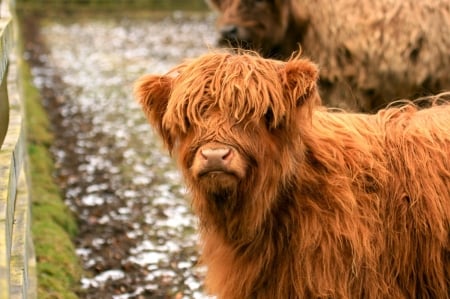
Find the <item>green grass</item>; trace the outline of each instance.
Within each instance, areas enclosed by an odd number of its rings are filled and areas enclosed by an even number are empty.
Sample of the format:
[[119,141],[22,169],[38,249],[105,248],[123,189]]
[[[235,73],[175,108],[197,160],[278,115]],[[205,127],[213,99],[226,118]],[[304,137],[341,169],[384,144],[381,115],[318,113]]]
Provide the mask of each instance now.
[[19,72],[22,94],[25,104],[26,116],[27,142],[31,183],[32,213],[32,232],[37,261],[38,298],[78,298],[75,292],[82,274],[82,270],[72,241],[77,232],[75,219],[68,207],[64,204],[61,191],[53,180],[54,164],[49,151],[49,147],[52,143],[54,138],[50,130],[48,117],[41,104],[41,97],[39,92],[33,84],[29,66],[22,59],[19,63]]

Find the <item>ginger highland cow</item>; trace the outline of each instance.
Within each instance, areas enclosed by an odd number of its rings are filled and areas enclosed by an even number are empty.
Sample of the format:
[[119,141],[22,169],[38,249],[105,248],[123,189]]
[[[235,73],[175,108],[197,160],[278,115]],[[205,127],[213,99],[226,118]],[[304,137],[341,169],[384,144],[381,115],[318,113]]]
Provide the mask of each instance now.
[[177,159],[192,197],[192,206],[200,221],[202,258],[208,269],[205,283],[208,291],[224,299],[361,298],[412,298],[445,299],[450,296],[450,105],[443,100],[426,109],[419,109],[412,103],[386,109],[372,115],[331,112],[320,106],[316,83],[319,72],[313,63],[296,56],[285,62],[263,58],[253,53],[209,53],[178,66],[165,75],[146,75],[135,84],[135,94],[150,122],[162,138],[167,148]]
[[320,66],[320,91],[325,105],[358,111],[371,112],[384,107],[391,99],[408,98],[435,93],[450,89],[450,2],[446,0],[379,0],[375,1],[355,0],[275,0],[271,1],[243,0],[208,0],[209,4],[218,12],[217,24],[221,45],[251,49],[258,51],[265,56],[286,59],[301,46],[302,52]]

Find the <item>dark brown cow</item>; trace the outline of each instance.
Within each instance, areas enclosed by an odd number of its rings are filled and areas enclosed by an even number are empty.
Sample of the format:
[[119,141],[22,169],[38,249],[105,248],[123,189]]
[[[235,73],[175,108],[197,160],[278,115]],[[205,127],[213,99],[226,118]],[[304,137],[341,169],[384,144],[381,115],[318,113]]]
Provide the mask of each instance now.
[[365,112],[374,111],[383,107],[393,99],[417,97],[450,89],[450,6],[450,2],[445,0],[422,1],[410,0],[380,0],[376,1],[344,0],[209,0],[210,5],[219,12],[217,23],[221,45],[248,48],[258,51],[266,57],[287,58],[301,46],[304,55],[316,62],[320,68],[320,90],[324,103],[330,106]]
[[290,56],[294,51],[299,49],[299,44],[303,35],[305,34],[307,26],[307,20],[306,15],[302,16],[298,1],[285,0],[259,1],[250,0],[246,1],[228,0],[209,0],[210,5],[220,12],[217,24],[220,35],[219,44],[226,46],[236,47],[257,50],[261,54],[267,57],[285,58]]
[[287,62],[265,59],[250,53],[241,55],[210,53],[180,65],[165,75],[146,75],[136,83],[135,94],[150,122],[161,136],[169,151],[176,156],[192,197],[192,206],[200,221],[202,245],[202,259],[208,268],[206,282],[207,290],[223,299],[352,298],[449,299],[450,286],[450,104],[445,103],[421,110],[412,104],[382,110],[375,115],[340,113],[330,113],[320,106],[316,86],[318,72],[316,66],[307,60],[294,57]]

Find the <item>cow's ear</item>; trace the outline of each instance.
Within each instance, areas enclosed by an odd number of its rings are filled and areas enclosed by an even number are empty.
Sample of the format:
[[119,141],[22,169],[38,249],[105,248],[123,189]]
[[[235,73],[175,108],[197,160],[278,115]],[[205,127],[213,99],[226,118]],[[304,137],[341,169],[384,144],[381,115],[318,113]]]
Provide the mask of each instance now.
[[317,87],[318,73],[319,73],[318,68],[315,64],[306,59],[301,59],[297,57],[294,57],[287,61],[282,70],[281,73],[282,82],[285,89],[285,97],[289,99],[298,106],[302,105],[308,101],[318,101]]
[[145,75],[137,80],[134,86],[134,96],[141,105],[144,112],[149,122],[157,131],[161,136],[166,145],[170,148],[172,145],[172,140],[170,136],[170,132],[163,127],[162,120],[167,108],[168,101],[171,93],[173,78],[168,76],[152,75]]

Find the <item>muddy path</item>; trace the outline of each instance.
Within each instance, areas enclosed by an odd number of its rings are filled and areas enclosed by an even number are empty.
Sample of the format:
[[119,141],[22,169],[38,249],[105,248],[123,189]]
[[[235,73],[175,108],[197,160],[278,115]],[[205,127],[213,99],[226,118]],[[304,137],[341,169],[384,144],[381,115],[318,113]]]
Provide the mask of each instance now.
[[78,254],[86,272],[80,284],[80,298],[207,298],[202,289],[204,269],[198,266],[197,221],[192,213],[182,180],[171,159],[162,150],[160,141],[152,132],[137,104],[132,97],[132,83],[144,73],[163,73],[186,57],[192,57],[205,52],[214,45],[215,35],[212,16],[206,13],[189,14],[180,12],[136,16],[107,17],[45,18],[34,16],[24,16],[22,28],[25,42],[25,58],[31,65],[35,85],[40,89],[56,138],[52,148],[57,170],[54,176],[64,193],[65,203],[77,214],[80,233],[75,241]]

